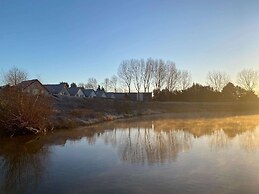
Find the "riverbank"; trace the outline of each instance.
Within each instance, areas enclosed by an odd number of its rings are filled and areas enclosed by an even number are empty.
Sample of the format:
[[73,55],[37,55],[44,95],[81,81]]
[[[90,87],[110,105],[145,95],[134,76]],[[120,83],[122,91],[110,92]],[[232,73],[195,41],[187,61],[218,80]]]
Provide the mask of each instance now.
[[54,114],[50,118],[53,129],[64,129],[73,128],[92,125],[103,122],[145,115],[161,114],[166,113],[173,113],[178,114],[183,113],[187,113],[191,114],[204,112],[205,115],[209,113],[228,114],[236,115],[257,114],[259,113],[259,102],[219,102],[215,103],[205,102],[154,102],[156,101],[149,102],[145,102],[123,101],[108,99],[92,99],[78,98],[64,97],[60,97],[55,99],[54,106]]

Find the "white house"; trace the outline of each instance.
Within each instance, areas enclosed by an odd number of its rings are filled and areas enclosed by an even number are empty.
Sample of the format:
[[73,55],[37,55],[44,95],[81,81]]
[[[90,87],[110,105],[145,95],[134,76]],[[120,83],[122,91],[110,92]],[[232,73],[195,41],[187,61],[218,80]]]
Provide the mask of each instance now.
[[107,98],[107,97],[104,91],[102,90],[98,90],[94,93],[96,93],[96,97],[101,98]]
[[85,97],[85,95],[83,91],[82,90],[84,89],[77,87],[72,87],[68,88],[68,90],[69,94],[70,92],[70,96],[81,97]]
[[96,97],[96,94],[94,90],[92,89],[82,89],[82,91],[84,94],[86,98],[92,98]]

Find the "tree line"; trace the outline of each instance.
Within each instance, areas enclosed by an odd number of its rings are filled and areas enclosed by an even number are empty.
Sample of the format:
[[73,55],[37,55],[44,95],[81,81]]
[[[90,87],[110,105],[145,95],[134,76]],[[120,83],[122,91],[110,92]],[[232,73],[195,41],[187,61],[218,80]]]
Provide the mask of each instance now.
[[198,102],[225,102],[246,101],[258,101],[258,97],[257,96],[253,91],[244,89],[239,86],[233,84],[233,83],[229,82],[223,87],[222,91],[217,91],[210,86],[204,86],[200,84],[195,83],[190,87],[184,90],[169,91],[168,89],[159,90],[159,89],[153,91],[154,99],[154,100],[161,101],[177,101]]
[[[141,59],[135,59],[125,60],[120,63],[118,70],[118,75],[122,83],[127,86],[129,93],[132,85],[134,86],[137,92],[143,91],[144,92],[149,92],[151,87],[155,90],[161,90],[165,89],[171,92],[180,91],[184,91],[192,86],[192,76],[190,72],[186,70],[181,70],[177,68],[174,62],[170,61],[165,61],[162,59],[158,59],[148,58],[147,60]],[[243,89],[247,91],[254,92],[259,84],[259,72],[253,69],[244,69],[238,73],[237,78],[237,85]],[[215,92],[221,92],[224,87],[230,82],[230,77],[227,73],[220,71],[209,71],[206,78],[206,82],[207,86],[211,87]]]
[[141,59],[137,59],[123,60],[119,66],[118,71],[118,76],[123,84],[128,87],[128,92],[130,93],[131,88],[133,84],[136,91],[139,92],[143,91],[144,92],[150,92],[150,88],[161,89],[165,86],[169,91],[173,91],[178,88],[184,89],[188,88],[191,84],[191,73],[186,70],[178,70],[174,62],[170,61],[166,61],[159,59],[148,58],[147,60]]
[[[109,78],[105,78],[102,83],[98,83],[97,79],[93,77],[88,79],[86,83],[71,84],[72,87],[82,87],[92,89],[102,88],[106,91],[121,92],[123,87],[129,94],[133,88],[138,92],[154,92],[154,99],[160,100],[161,99],[176,99],[180,98],[185,99],[184,94],[188,93],[199,88],[204,88],[197,91],[207,91],[208,95],[212,92],[215,96],[222,92],[223,88],[227,86],[228,83],[232,83],[228,74],[221,71],[208,71],[206,79],[206,85],[204,86],[197,83],[192,83],[192,74],[187,70],[182,70],[178,69],[173,61],[166,61],[162,59],[157,59],[150,58],[146,59],[130,59],[124,60],[118,65],[117,75],[114,75]],[[237,93],[241,93],[243,96],[245,92],[252,95],[259,84],[259,71],[252,69],[244,69],[238,73],[236,79],[236,86],[232,87],[233,91],[235,89]],[[3,76],[5,84],[15,85],[22,81],[27,79],[27,73],[15,67],[14,67]],[[61,83],[67,83],[66,81]]]

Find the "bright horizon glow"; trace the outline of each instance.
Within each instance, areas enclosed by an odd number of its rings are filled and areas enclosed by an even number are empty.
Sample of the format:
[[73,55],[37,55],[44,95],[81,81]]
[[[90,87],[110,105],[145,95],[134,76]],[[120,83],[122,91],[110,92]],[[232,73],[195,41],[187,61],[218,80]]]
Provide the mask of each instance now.
[[245,68],[251,68],[259,70],[259,28],[258,24],[259,12],[259,2],[255,0],[246,1],[240,0],[231,0],[227,1],[219,0],[211,1],[199,0],[195,1],[189,0],[181,1],[165,0],[161,1],[147,0],[140,1],[136,0],[128,1],[115,0],[107,1],[102,0],[92,1],[64,1],[60,0],[35,2],[31,0],[25,1],[4,1],[0,2],[0,71],[5,72],[14,66],[27,71],[31,79],[38,78],[44,83],[58,83],[62,81],[80,83],[86,83],[89,77],[95,77],[100,84],[104,79],[117,73],[117,68],[122,60],[133,58],[146,58],[151,57],[174,61],[178,69],[186,69],[192,73],[193,82],[205,84],[206,76],[208,71],[219,70],[230,74],[233,83],[235,83],[237,73]]

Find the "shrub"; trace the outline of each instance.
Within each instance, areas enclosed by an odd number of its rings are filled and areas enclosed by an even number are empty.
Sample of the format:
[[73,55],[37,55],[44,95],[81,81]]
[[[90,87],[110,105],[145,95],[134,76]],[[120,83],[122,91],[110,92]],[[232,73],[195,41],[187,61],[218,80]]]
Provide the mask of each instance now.
[[14,134],[38,133],[46,130],[48,126],[48,118],[52,112],[52,107],[51,98],[46,96],[36,95],[31,95],[27,93],[22,92],[14,87],[11,87],[0,90],[0,127],[4,132]]

